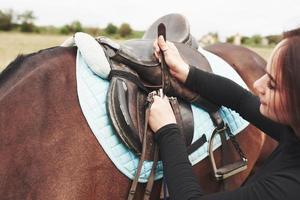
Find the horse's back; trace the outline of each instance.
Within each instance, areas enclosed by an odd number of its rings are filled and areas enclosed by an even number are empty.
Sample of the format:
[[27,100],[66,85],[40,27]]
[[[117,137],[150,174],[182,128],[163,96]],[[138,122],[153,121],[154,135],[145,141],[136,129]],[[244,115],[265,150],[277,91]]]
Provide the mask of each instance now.
[[76,88],[76,79],[75,68],[76,48],[65,48],[57,47],[34,54],[24,58],[14,66],[1,74],[0,83],[0,108],[1,112],[0,119],[0,157],[1,161],[0,170],[0,195],[2,199],[23,199],[27,198],[48,199],[100,199],[110,196],[126,196],[127,188],[121,189],[106,186],[113,180],[126,185],[129,180],[117,171],[97,142],[86,122],[79,105]]
[[254,92],[253,83],[259,78],[263,75],[265,74],[266,62],[262,57],[253,51],[247,48],[240,46],[230,44],[226,43],[219,43],[214,45],[206,46],[204,49],[222,58],[223,59],[234,68],[244,81],[250,90]]

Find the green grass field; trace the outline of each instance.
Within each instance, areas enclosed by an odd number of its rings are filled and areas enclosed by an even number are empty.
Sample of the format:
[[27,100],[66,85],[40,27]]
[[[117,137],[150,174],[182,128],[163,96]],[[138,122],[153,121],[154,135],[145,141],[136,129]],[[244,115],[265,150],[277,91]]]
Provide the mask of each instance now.
[[268,60],[271,53],[274,47],[270,48],[272,47],[247,47],[249,48],[257,53],[261,56],[267,61]]
[[4,66],[6,66],[20,54],[26,54],[30,53],[46,48],[59,45],[67,38],[70,36],[52,35],[29,34],[19,33],[14,33],[0,32],[0,71],[6,67]]
[[[26,54],[34,52],[43,49],[51,47],[60,45],[65,39],[70,36],[54,35],[29,34],[19,33],[14,33],[0,32],[0,72],[12,61],[16,58],[17,55],[22,54]],[[272,48],[254,48],[250,48],[255,51],[259,54],[266,59],[268,58],[271,52]]]

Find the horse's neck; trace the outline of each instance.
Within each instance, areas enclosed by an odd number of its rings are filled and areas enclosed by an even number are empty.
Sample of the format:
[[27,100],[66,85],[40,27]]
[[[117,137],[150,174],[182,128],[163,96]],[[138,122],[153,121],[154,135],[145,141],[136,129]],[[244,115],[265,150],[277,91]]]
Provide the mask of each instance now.
[[54,48],[50,48],[34,53],[26,55],[20,55],[6,67],[0,75],[0,91],[4,89],[10,88],[26,78],[32,73],[34,73],[34,71],[46,66],[51,62],[52,63],[54,62],[59,65],[67,64],[64,59],[71,56],[75,64],[76,52],[76,47],[69,48],[59,47]]

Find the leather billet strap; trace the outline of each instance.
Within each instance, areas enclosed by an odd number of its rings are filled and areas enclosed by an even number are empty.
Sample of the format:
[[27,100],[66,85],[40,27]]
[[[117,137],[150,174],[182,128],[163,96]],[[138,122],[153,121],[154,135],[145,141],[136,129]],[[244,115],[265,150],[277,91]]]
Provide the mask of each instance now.
[[[147,145],[147,134],[152,134],[151,132],[147,131],[148,127],[149,118],[149,114],[151,106],[154,100],[153,96],[156,95],[156,91],[148,94],[147,98],[145,114],[144,134],[142,146],[142,152],[135,177],[132,183],[131,187],[129,191],[128,200],[133,200],[135,195],[138,183],[138,179],[140,175],[143,164],[145,160]],[[159,157],[159,153],[158,146],[155,142],[154,149],[154,155],[153,162],[151,170],[145,191],[143,200],[149,200],[154,182],[155,172],[157,164]]]
[[153,163],[150,174],[147,184],[145,189],[144,200],[148,200],[150,199],[151,193],[153,187],[155,175],[155,172],[157,164],[159,157],[159,149],[157,144],[155,142],[154,152],[154,156]]
[[[153,96],[152,99],[149,95],[153,95],[151,93],[148,95],[147,99],[147,103],[145,113],[145,118],[144,131],[143,129],[144,135],[142,145],[142,152],[135,177],[132,183],[131,187],[129,191],[128,200],[133,200],[135,195],[139,177],[141,172],[142,167],[145,160],[147,145],[147,133],[149,133],[149,131],[147,131],[148,127],[148,123],[150,108],[153,102]],[[154,171],[153,174],[151,169],[151,175],[155,176],[154,175]],[[157,161],[152,163],[154,164],[153,165],[157,163]],[[156,166],[152,166],[152,168],[156,168]],[[155,153],[158,154],[158,152]]]
[[181,136],[183,136],[184,141],[186,142],[186,146],[188,146],[187,141],[184,134],[183,133],[184,129],[183,131],[183,123],[182,125],[183,121],[182,120],[180,111],[179,106],[177,99],[178,98],[173,97],[169,97],[169,101],[173,111],[174,115],[176,119],[177,124],[178,124]]

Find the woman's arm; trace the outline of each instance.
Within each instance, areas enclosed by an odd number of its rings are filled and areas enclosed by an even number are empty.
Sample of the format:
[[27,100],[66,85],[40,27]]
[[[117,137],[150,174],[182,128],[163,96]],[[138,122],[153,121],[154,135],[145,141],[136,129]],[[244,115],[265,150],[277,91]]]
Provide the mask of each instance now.
[[[224,192],[220,192],[213,194],[209,194],[205,195],[204,191],[201,188],[192,170],[192,167],[188,159],[188,156],[184,142],[180,134],[177,124],[169,124],[159,129],[155,135],[155,139],[158,143],[160,151],[160,155],[163,162],[164,175],[170,195],[171,199],[178,200],[253,200],[270,200],[293,199],[292,196],[297,196],[297,190],[294,188],[299,187],[299,182],[293,177],[297,176],[297,172],[293,174],[289,172],[280,174],[277,171],[275,174],[263,177],[233,191]],[[282,165],[282,163],[278,163],[278,165]]]
[[280,140],[280,133],[283,133],[287,128],[286,126],[273,121],[267,118],[261,114],[259,110],[260,104],[258,97],[254,95],[237,84],[231,80],[221,76],[206,72],[195,67],[191,66],[186,80],[185,82],[185,86],[192,90],[196,92],[205,98],[219,106],[223,105],[234,110],[239,113],[242,117],[260,129],[273,138],[278,141]]
[[158,143],[159,146],[160,156],[163,162],[164,176],[166,180],[169,192],[172,196],[172,198],[181,200],[186,199],[191,199],[202,196],[203,192],[199,185],[197,180],[194,174],[193,175],[192,167],[188,158],[186,147],[182,138],[177,124],[169,124],[159,129],[155,134],[155,139]]

